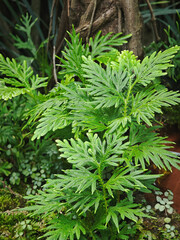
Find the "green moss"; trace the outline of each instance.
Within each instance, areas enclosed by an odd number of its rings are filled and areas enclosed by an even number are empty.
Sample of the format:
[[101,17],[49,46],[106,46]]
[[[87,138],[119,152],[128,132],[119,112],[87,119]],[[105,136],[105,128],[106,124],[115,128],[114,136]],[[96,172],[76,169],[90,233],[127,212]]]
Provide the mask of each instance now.
[[26,216],[22,213],[6,211],[5,213],[1,213],[0,216],[0,221],[1,229],[0,240],[13,239],[14,239],[13,237],[15,234],[15,226],[18,222],[22,221],[25,217]]
[[21,202],[19,198],[15,196],[16,197],[12,197],[11,194],[6,193],[6,194],[0,196],[0,211],[2,212],[4,211],[13,209],[20,206],[21,204]]
[[29,217],[28,216],[26,211],[21,212],[17,209],[23,207],[25,203],[23,198],[19,196],[12,194],[4,189],[1,189],[0,194],[0,230],[1,228],[0,235],[0,240],[36,240],[42,235],[41,230],[43,224],[40,220],[40,219]]

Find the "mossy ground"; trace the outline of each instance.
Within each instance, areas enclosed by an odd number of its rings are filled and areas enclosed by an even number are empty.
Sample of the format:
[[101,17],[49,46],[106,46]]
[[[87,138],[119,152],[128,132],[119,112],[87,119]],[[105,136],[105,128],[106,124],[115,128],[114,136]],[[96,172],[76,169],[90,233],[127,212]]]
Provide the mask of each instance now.
[[28,213],[24,211],[19,211],[19,208],[25,206],[25,202],[23,198],[19,195],[15,195],[9,192],[6,189],[4,190],[1,189],[0,194],[0,230],[1,228],[0,235],[0,240],[15,240],[13,239],[22,240],[37,240],[37,238],[43,234],[41,231],[42,226],[42,222],[41,222],[37,219],[28,216]]

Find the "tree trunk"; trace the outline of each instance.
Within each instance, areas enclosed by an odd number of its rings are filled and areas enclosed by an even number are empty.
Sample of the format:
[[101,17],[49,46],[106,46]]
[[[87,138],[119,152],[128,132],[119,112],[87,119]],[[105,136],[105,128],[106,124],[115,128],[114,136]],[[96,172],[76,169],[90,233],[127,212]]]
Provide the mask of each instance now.
[[126,48],[133,51],[138,57],[142,57],[143,53],[142,49],[141,34],[142,25],[139,10],[138,0],[78,0],[67,0],[69,3],[69,20],[70,28],[73,24],[75,27],[77,32],[79,32],[84,42],[90,36],[94,36],[100,29],[103,35],[109,32],[117,33],[119,32],[123,32],[123,34],[130,34],[131,32],[132,36]]
[[142,57],[143,53],[142,46],[142,25],[140,13],[139,11],[138,0],[119,0],[119,8],[120,8],[122,12],[124,17],[124,21],[121,20],[121,22],[124,22],[124,33],[127,34],[131,33],[132,35],[131,39],[129,41],[128,45],[128,49],[133,51],[136,56]]

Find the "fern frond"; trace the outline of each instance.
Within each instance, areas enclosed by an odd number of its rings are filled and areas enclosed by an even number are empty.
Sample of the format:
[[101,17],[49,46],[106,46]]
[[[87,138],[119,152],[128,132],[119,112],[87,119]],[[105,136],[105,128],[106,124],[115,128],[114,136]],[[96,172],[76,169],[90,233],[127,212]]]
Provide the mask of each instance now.
[[152,131],[152,129],[150,130],[142,126],[137,126],[136,129],[131,129],[130,140],[130,145],[131,147],[127,150],[128,152],[127,153],[129,157],[137,166],[139,163],[144,170],[147,163],[149,165],[151,161],[159,168],[161,168],[171,170],[171,165],[177,168],[178,169],[180,169],[179,165],[180,161],[178,157],[173,153],[166,149],[171,148],[165,144],[170,144],[171,142],[165,140],[165,138],[157,136],[157,134],[149,131]]
[[126,116],[124,117],[125,116],[114,119],[110,121],[109,121],[106,133],[109,134],[113,133],[118,130],[118,131],[122,128],[120,127],[126,128],[124,127],[128,127],[129,123],[131,123],[131,116]]
[[122,72],[123,71],[125,71],[129,74],[127,75],[131,75],[134,68],[134,67],[138,65],[139,62],[140,64],[140,60],[137,60],[137,56],[134,55],[132,51],[125,50],[121,52],[117,58],[116,61],[113,61],[110,63],[112,68],[117,70],[117,72],[120,68]]
[[59,151],[62,152],[60,156],[66,158],[69,163],[74,164],[77,168],[79,167],[83,167],[87,166],[92,168],[90,169],[98,169],[100,166],[102,171],[106,166],[110,165],[114,166],[118,166],[118,163],[124,161],[119,157],[127,147],[127,143],[123,143],[123,141],[127,138],[122,136],[121,137],[120,132],[118,137],[118,135],[106,136],[106,140],[102,141],[101,140],[98,136],[97,134],[92,134],[88,133],[87,135],[89,139],[90,140],[84,142],[80,139],[74,140],[75,139],[70,139],[70,143],[66,140],[62,141],[58,140],[56,141],[59,148]]
[[5,88],[0,88],[0,98],[6,101],[6,100],[11,99],[14,97],[18,96],[22,94],[28,93],[28,90],[25,88],[17,88],[7,87],[3,87]]
[[73,26],[72,33],[68,33],[70,37],[71,41],[70,43],[66,38],[67,47],[65,47],[64,51],[62,51],[63,58],[59,58],[59,59],[61,63],[60,65],[63,69],[65,69],[58,73],[61,75],[69,74],[73,74],[77,76],[83,81],[83,75],[82,77],[83,71],[81,65],[83,61],[82,58],[82,56],[88,56],[89,52],[89,48],[85,47],[82,43],[82,38],[81,40],[79,34],[77,34]]
[[124,192],[128,192],[130,188],[131,189],[137,189],[146,188],[146,186],[139,180],[145,180],[158,178],[161,175],[156,175],[150,174],[152,175],[145,174],[145,171],[143,170],[137,170],[137,168],[135,167],[122,167],[118,169],[117,169],[111,177],[106,183],[105,186],[111,196],[113,197],[113,193],[112,190],[119,190]]
[[163,70],[167,70],[166,69],[173,66],[170,62],[171,60],[174,56],[179,50],[180,48],[179,46],[175,46],[175,47],[170,48],[162,52],[161,51],[157,53],[155,52],[149,57],[145,57],[141,63],[138,63],[138,65],[134,67],[134,71],[136,76],[136,83],[139,83],[145,86],[151,82],[155,80],[155,78],[168,74]]
[[[101,31],[96,35],[94,39],[90,38],[89,42],[90,43],[85,46],[82,42],[82,38],[81,40],[78,33],[77,35],[73,26],[72,33],[68,33],[70,37],[71,41],[70,43],[66,38],[67,48],[66,46],[63,52],[62,50],[63,58],[59,58],[61,63],[63,63],[59,65],[66,70],[60,72],[59,74],[62,75],[69,74],[73,74],[77,76],[84,82],[83,73],[82,63],[83,63],[82,57],[84,56],[86,57],[90,56],[94,59],[104,54],[108,51],[110,51],[115,50],[114,46],[119,46],[127,42],[126,39],[130,37],[132,35],[121,36],[122,33],[119,33],[112,36],[111,37],[112,33],[110,33],[105,36],[101,36]],[[90,50],[91,47],[91,52]]]
[[60,96],[49,98],[49,96],[47,95],[43,95],[41,99],[39,99],[43,102],[38,103],[36,106],[27,113],[26,113],[25,117],[28,117],[29,119],[27,124],[33,123],[32,122],[37,120],[40,116],[48,110],[54,108],[54,107],[59,108],[63,103],[66,104],[66,99],[64,97]]
[[64,105],[62,108],[55,108],[49,109],[44,113],[42,117],[39,121],[40,122],[37,127],[32,138],[32,140],[36,139],[36,138],[38,139],[46,134],[50,131],[54,131],[58,129],[62,129],[69,125],[72,122],[68,120],[68,117],[69,115],[67,110]]
[[154,118],[155,113],[162,113],[161,108],[165,106],[175,105],[179,103],[180,103],[180,93],[173,91],[167,91],[167,89],[160,90],[157,92],[156,90],[146,89],[147,90],[137,93],[132,102],[133,103],[132,105],[131,114],[136,118],[139,125],[141,121],[143,121],[150,126],[153,124],[150,121],[150,119]]
[[91,188],[92,194],[93,194],[96,189],[96,181],[98,180],[98,176],[96,174],[92,173],[87,169],[83,167],[81,167],[81,168],[73,170],[74,169],[68,170],[64,170],[64,173],[66,174],[58,174],[57,177],[62,180],[59,181],[58,187],[63,189],[64,190],[68,189],[69,188],[74,188],[76,193],[81,193],[81,192]]
[[108,213],[106,219],[106,225],[108,224],[111,219],[114,223],[116,227],[118,232],[119,232],[119,220],[120,222],[119,216],[120,214],[120,217],[123,221],[126,217],[127,218],[136,222],[137,222],[139,216],[140,217],[148,217],[147,215],[143,213],[144,212],[140,209],[138,204],[135,204],[131,203],[126,199],[122,200],[121,201],[121,202],[116,204],[116,206],[111,207],[108,209]]
[[85,74],[84,72],[84,77],[87,79],[88,83],[85,90],[86,90],[89,95],[94,97],[93,98],[92,103],[94,103],[98,109],[102,107],[104,107],[108,108],[112,106],[115,106],[115,108],[122,106],[124,103],[125,99],[123,95],[123,90],[124,92],[127,88],[127,84],[129,80],[129,79],[126,72],[113,70],[108,63],[106,70],[105,70],[99,65],[90,59],[83,57],[85,64],[82,64]]
[[127,39],[131,37],[131,34],[125,36],[121,36],[122,34],[123,33],[118,33],[112,36],[112,33],[109,33],[104,36],[101,36],[101,32],[100,30],[93,40],[92,36],[89,41],[89,43],[91,47],[91,57],[94,58],[97,56],[101,56],[104,52],[113,50],[115,46],[120,46],[126,43],[127,43]]
[[47,240],[56,240],[60,239],[65,240],[71,240],[80,239],[81,231],[84,235],[86,232],[86,231],[84,227],[81,222],[77,219],[72,219],[62,214],[57,218],[55,218],[49,222],[49,226],[46,227],[47,233],[46,233],[42,236],[46,237]]
[[[19,88],[18,90],[17,88],[16,94],[12,94],[11,98],[14,96],[20,95],[22,91],[22,94],[30,92],[33,90],[43,87],[47,86],[47,78],[43,78],[38,76],[39,75],[34,76],[33,74],[33,70],[29,67],[27,66],[27,62],[25,61],[21,64],[17,63],[15,59],[10,60],[9,58],[4,58],[1,53],[0,56],[0,72],[7,76],[1,79],[0,80],[3,84],[4,83],[4,86],[6,89],[5,91],[7,91],[7,86],[5,85],[6,84],[10,85],[10,88],[8,85],[9,89],[10,92],[12,87],[12,89],[13,93],[15,91],[14,87]],[[21,89],[24,89],[24,91],[22,90]]]
[[11,59],[7,58],[5,59],[1,53],[0,56],[0,71],[7,76],[8,76],[8,78],[4,78],[0,80],[15,87],[23,87],[29,89],[30,89],[29,79],[33,74],[33,72],[31,68],[26,65],[28,64],[24,61],[22,65],[17,63],[15,59],[9,60]]
[[67,204],[63,203],[64,199],[63,192],[58,191],[58,194],[57,192],[47,189],[44,191],[39,190],[37,195],[29,195],[25,197],[25,198],[29,200],[29,202],[33,203],[33,205],[27,206],[20,210],[31,211],[31,216],[40,215],[48,216],[54,213],[62,211],[66,205]]
[[42,88],[47,86],[47,81],[48,77],[39,77],[38,75],[34,75],[30,78],[31,88],[32,90],[39,89],[37,88]]
[[69,194],[68,196],[66,199],[66,200],[71,207],[70,207],[68,211],[76,211],[76,212],[79,216],[83,214],[85,214],[89,211],[93,211],[94,208],[94,213],[98,212],[97,211],[97,210],[102,203],[103,201],[103,195],[99,193],[101,192],[97,190],[96,191],[94,194],[92,194],[91,191],[87,191],[80,193],[82,194],[76,193],[71,192],[71,197]]

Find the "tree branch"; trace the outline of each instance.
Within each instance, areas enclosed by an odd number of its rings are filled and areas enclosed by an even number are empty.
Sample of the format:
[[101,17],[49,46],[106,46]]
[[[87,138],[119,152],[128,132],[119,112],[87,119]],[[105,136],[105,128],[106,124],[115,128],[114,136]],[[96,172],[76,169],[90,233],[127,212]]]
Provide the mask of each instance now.
[[53,47],[53,72],[54,78],[56,85],[58,82],[57,77],[56,68],[55,55],[56,51],[55,44]]
[[149,8],[151,14],[151,18],[153,30],[155,36],[155,40],[156,42],[160,41],[160,39],[157,28],[155,15],[154,14],[151,4],[149,1],[150,0],[146,0],[146,2]]
[[89,27],[88,33],[86,39],[86,43],[88,41],[91,31],[93,22],[96,9],[97,5],[97,0],[93,0],[94,4],[94,6],[91,18],[90,22]]
[[[115,6],[113,6],[105,12],[98,18],[93,22],[92,27],[92,33],[93,33],[97,30],[104,24],[108,21],[115,15],[117,10]],[[88,29],[89,29],[89,23],[87,23],[82,26],[78,27],[76,30],[77,33],[80,33],[81,37],[84,39],[86,38]]]

